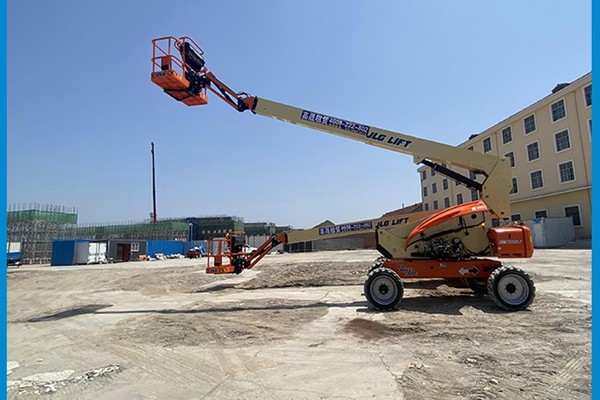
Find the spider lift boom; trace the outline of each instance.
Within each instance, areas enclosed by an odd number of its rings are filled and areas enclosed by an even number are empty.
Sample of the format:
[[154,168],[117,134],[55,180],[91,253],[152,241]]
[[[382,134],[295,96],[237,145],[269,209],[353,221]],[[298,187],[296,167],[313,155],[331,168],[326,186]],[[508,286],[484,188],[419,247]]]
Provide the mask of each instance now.
[[[411,136],[301,108],[291,106],[232,90],[206,68],[203,50],[189,37],[162,37],[152,41],[153,49],[151,81],[163,89],[167,94],[189,106],[208,104],[208,90],[239,112],[246,111],[362,142],[374,146],[411,155],[415,163],[421,163],[479,193],[480,200],[451,207],[438,212],[424,212],[403,216],[394,223],[384,218],[301,231],[292,231],[273,236],[256,250],[249,254],[233,250],[241,240],[240,235],[233,235],[228,238],[230,264],[223,265],[221,257],[207,269],[207,273],[239,273],[252,267],[278,244],[289,243],[344,236],[360,232],[376,232],[377,248],[382,255],[370,269],[365,284],[365,294],[372,308],[383,310],[396,309],[403,295],[402,278],[464,278],[475,292],[487,292],[500,307],[510,311],[526,309],[534,299],[535,287],[527,273],[519,269],[502,265],[500,261],[481,257],[492,256],[500,258],[529,258],[533,253],[531,234],[527,227],[515,224],[505,225],[510,215],[509,193],[511,188],[510,167],[506,159]],[[456,172],[446,165],[465,169],[484,177],[481,182]]]

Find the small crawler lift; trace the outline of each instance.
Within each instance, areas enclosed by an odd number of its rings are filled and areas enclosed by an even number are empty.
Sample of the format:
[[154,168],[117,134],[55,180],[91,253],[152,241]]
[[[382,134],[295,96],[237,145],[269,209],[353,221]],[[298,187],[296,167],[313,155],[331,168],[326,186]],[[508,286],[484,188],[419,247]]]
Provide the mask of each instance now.
[[[499,307],[509,311],[524,310],[531,304],[535,296],[535,286],[529,275],[521,269],[504,265],[495,258],[528,258],[533,256],[533,245],[530,231],[527,227],[509,222],[510,212],[509,193],[512,187],[510,165],[505,158],[490,154],[484,154],[359,123],[233,91],[206,68],[203,50],[190,38],[163,37],[152,41],[153,49],[151,80],[173,98],[189,106],[204,105],[208,102],[207,91],[212,92],[240,113],[246,111],[354,140],[389,150],[412,155],[415,163],[423,164],[478,193],[479,200],[450,207],[440,211],[427,211],[409,214],[398,218],[382,218],[298,231],[291,231],[272,236],[256,250],[250,253],[239,251],[243,238],[238,233],[224,238],[214,254],[209,254],[207,273],[238,273],[251,268],[280,243],[294,243],[347,236],[358,233],[373,232],[376,236],[377,248],[381,255],[369,269],[363,290],[371,308],[384,311],[398,308],[404,293],[403,279],[441,278],[447,279],[462,278],[475,293],[487,293]],[[468,170],[483,179],[473,179],[456,170]]]

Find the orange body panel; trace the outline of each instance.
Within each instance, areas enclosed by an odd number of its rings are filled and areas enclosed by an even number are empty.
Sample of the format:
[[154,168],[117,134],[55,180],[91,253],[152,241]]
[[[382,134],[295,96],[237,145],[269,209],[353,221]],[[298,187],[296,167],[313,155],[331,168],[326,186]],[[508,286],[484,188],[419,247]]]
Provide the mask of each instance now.
[[211,266],[207,267],[205,272],[208,274],[232,274],[236,271],[234,266],[229,264],[230,265],[218,266]]
[[182,100],[182,102],[188,106],[192,106],[203,105],[207,104],[208,102],[207,94],[204,92],[202,92],[198,94],[200,95],[194,96],[190,96]]
[[484,212],[488,210],[486,204],[482,201],[475,201],[447,208],[429,217],[411,231],[405,242],[404,250],[406,250],[414,238],[429,229],[437,225],[455,218],[473,213]]
[[161,71],[153,72],[151,75],[151,81],[156,84],[160,87],[165,90],[186,90],[189,85],[189,83],[182,75],[177,72],[173,70],[163,70]]
[[493,244],[493,249],[494,255],[500,258],[528,258],[532,257],[534,249],[530,229],[525,226],[512,226],[514,227],[493,228],[488,231],[488,237]]
[[203,105],[208,103],[207,93],[201,92],[196,96],[192,96],[186,91],[189,85],[189,81],[176,71],[172,70],[165,70],[151,73],[151,81],[163,89],[163,90],[174,98],[181,101],[188,106]]
[[493,270],[501,266],[499,261],[487,259],[477,259],[453,261],[420,260],[392,259],[386,261],[382,266],[394,271],[402,278],[468,278],[487,279]]

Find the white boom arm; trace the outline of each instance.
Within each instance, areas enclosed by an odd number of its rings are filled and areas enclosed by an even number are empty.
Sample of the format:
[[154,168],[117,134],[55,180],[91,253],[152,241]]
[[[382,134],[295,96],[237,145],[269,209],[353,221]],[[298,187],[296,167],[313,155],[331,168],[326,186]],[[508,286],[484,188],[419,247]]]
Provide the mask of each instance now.
[[491,212],[499,218],[508,218],[510,214],[509,194],[511,187],[511,180],[510,167],[507,160],[496,155],[486,154],[419,138],[311,111],[260,98],[255,97],[246,99],[246,105],[253,98],[253,105],[249,108],[254,113],[362,142],[374,146],[411,155],[415,163],[434,161],[446,163],[481,174],[486,176],[480,187],[481,198],[487,205]]

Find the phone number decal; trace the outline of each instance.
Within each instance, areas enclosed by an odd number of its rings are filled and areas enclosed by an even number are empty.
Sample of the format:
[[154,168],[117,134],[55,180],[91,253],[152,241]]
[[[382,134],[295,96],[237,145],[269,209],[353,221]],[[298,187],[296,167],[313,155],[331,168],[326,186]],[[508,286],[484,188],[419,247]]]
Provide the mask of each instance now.
[[332,126],[341,129],[358,133],[362,135],[366,135],[369,133],[370,127],[366,125],[356,123],[325,115],[303,110],[302,112],[301,119],[304,120],[328,126]]
[[373,228],[372,222],[361,222],[363,223],[348,224],[342,225],[338,225],[330,227],[319,228],[319,235],[324,235],[340,233],[355,231],[365,230],[369,230]]

